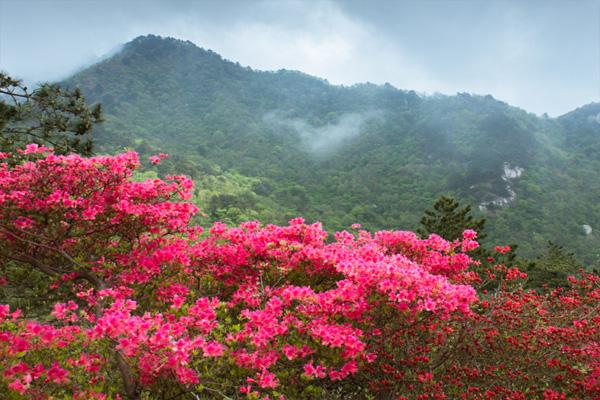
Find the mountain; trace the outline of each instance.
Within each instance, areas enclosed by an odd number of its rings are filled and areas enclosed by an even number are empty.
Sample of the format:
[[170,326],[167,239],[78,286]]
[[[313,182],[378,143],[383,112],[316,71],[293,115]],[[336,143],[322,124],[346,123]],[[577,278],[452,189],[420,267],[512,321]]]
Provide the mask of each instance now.
[[300,214],[308,220],[321,220],[327,229],[342,229],[357,221],[369,229],[415,229],[424,210],[442,193],[457,196],[487,218],[490,243],[519,243],[522,254],[533,257],[544,249],[548,240],[565,246],[590,266],[598,264],[600,244],[600,124],[600,104],[590,104],[558,118],[540,117],[487,96],[467,94],[426,96],[385,85],[364,84],[337,86],[297,71],[261,72],[227,60],[190,42],[150,35],[134,39],[113,56],[74,75],[62,84],[80,87],[89,100],[102,102],[107,120],[96,135],[101,151],[113,152],[128,146],[145,155],[163,151],[172,156],[157,168],[160,174],[175,172],[191,175],[199,185],[195,198],[209,219],[219,218],[234,222],[250,218],[280,223]]

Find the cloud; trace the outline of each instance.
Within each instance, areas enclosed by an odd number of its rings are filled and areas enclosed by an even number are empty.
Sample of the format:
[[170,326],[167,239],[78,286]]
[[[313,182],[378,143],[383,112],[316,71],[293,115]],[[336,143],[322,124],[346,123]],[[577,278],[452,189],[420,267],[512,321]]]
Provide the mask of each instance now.
[[277,132],[282,133],[290,129],[294,130],[299,136],[304,146],[310,151],[319,156],[328,154],[336,150],[341,146],[359,135],[366,124],[374,120],[382,119],[382,113],[379,111],[372,110],[358,113],[346,113],[337,118],[335,122],[330,123],[318,126],[313,125],[302,119],[286,117],[282,112],[270,112],[264,115],[263,120]]
[[170,35],[192,41],[200,46],[213,49],[224,57],[261,70],[291,69],[327,79],[332,83],[349,85],[368,81],[381,84],[389,82],[399,87],[428,92],[433,92],[445,89],[443,83],[435,79],[425,68],[403,51],[400,45],[379,34],[374,28],[345,13],[335,2],[312,2],[308,8],[305,3],[277,3],[259,2],[259,16],[250,20],[236,18],[228,24],[217,25],[210,23],[198,24],[196,15],[180,16],[153,31],[163,35]]
[[70,1],[1,0],[0,8],[1,15],[22,16],[27,20],[27,29],[23,29],[23,18],[5,18],[0,26],[0,68],[32,81],[61,79],[83,65],[90,63],[119,44],[149,33],[189,40],[202,47],[211,49],[233,61],[262,70],[293,69],[327,79],[332,83],[349,85],[360,82],[390,83],[397,87],[424,93],[446,93],[467,92],[487,94],[534,112],[559,115],[585,103],[598,100],[600,83],[596,19],[600,6],[595,0],[581,0],[576,8],[570,1],[531,2],[501,1],[420,2],[304,1],[249,1],[225,0],[218,2],[141,0],[124,2],[105,0]]

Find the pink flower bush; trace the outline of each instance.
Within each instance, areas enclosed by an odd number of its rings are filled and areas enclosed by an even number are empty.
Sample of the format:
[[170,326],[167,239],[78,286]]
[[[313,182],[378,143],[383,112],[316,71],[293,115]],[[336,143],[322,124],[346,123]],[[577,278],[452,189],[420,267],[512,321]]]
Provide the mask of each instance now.
[[174,397],[189,393],[218,398],[331,398],[334,393],[344,393],[345,398],[383,397],[398,398],[556,398],[598,396],[599,355],[598,278],[592,275],[571,278],[572,289],[543,294],[524,291],[519,285],[526,277],[517,267],[497,265],[494,274],[502,283],[495,295],[478,294],[473,284],[486,280],[470,269],[473,262],[466,253],[478,247],[476,231],[464,231],[463,240],[450,243],[435,234],[425,239],[406,231],[383,231],[372,234],[353,225],[353,232],[337,232],[331,240],[319,223],[307,224],[298,217],[285,226],[263,225],[250,221],[233,228],[217,222],[207,232],[189,223],[198,209],[190,202],[192,182],[181,175],[135,183],[130,177],[139,164],[136,153],[86,158],[75,155],[57,156],[47,149],[31,145],[19,154],[25,160],[17,165],[0,162],[0,254],[3,288],[28,284],[9,271],[28,270],[53,300],[22,311],[8,305],[0,305],[0,394],[25,398],[126,399]]

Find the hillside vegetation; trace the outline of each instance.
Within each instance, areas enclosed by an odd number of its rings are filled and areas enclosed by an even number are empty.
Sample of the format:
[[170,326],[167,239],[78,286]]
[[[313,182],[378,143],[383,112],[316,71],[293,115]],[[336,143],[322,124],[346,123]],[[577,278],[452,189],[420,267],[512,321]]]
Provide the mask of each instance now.
[[[600,241],[595,229],[600,229],[600,177],[599,104],[590,104],[558,118],[539,117],[488,96],[466,94],[425,96],[388,85],[358,84],[351,87],[331,85],[327,81],[294,71],[263,72],[239,65],[189,42],[147,35],[127,43],[117,54],[80,72],[64,83],[71,87],[79,86],[89,102],[102,102],[106,120],[96,136],[101,153],[133,148],[145,156],[160,152],[171,154],[159,167],[159,174],[185,173],[197,181],[195,199],[209,221],[218,219],[234,223],[251,219],[280,223],[300,214],[309,221],[320,220],[330,232],[360,221],[366,229],[415,229],[422,214],[440,194],[454,195],[487,219],[489,243],[519,243],[521,253],[534,258],[550,240],[572,251],[589,266],[597,265]],[[593,231],[587,235],[582,225],[589,225]]]

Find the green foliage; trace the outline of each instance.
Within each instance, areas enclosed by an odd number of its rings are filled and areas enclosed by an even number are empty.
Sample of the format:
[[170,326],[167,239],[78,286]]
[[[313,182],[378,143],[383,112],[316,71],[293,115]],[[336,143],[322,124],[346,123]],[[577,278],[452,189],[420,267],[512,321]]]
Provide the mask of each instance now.
[[536,288],[540,288],[544,286],[553,287],[565,286],[567,283],[566,278],[570,275],[576,275],[581,266],[577,261],[573,253],[567,251],[561,246],[549,240],[545,253],[539,256],[532,265],[528,268],[528,286]]
[[[600,111],[599,105],[588,106],[556,119],[538,117],[490,97],[460,93],[454,96],[423,96],[387,85],[334,86],[323,80],[293,71],[262,72],[240,66],[189,42],[150,36],[136,38],[111,58],[80,72],[64,83],[70,87],[80,87],[88,99],[103,103],[107,121],[94,133],[101,151],[113,152],[128,146],[147,156],[162,151],[172,156],[159,166],[159,174],[184,173],[196,180],[202,192],[196,197],[207,221],[220,218],[234,222],[256,217],[265,222],[284,223],[290,218],[302,214],[308,221],[321,220],[329,231],[344,229],[358,221],[367,229],[417,229],[423,209],[442,194],[451,195],[465,204],[473,204],[473,220],[487,219],[487,242],[498,244],[517,242],[523,255],[535,259],[548,240],[561,241],[586,265],[596,265],[599,260],[600,236],[583,234],[581,224],[600,227],[600,177],[600,152],[593,151],[600,129],[595,117]],[[504,166],[523,168],[522,176],[506,181],[503,177]],[[510,205],[498,206],[491,202],[508,198]],[[509,189],[517,195],[511,200]]]
[[458,239],[462,239],[463,232],[468,229],[472,229],[478,233],[478,239],[481,240],[487,236],[484,231],[485,223],[485,219],[474,219],[471,213],[471,205],[460,207],[459,202],[450,197],[442,196],[433,204],[433,210],[426,210],[420,222],[422,226],[417,232],[422,236],[427,237],[430,233],[435,233],[447,240],[452,241]]
[[20,81],[0,72],[0,149],[4,151],[10,151],[30,143],[46,144],[60,154],[75,152],[90,156],[92,152],[92,127],[103,119],[100,105],[89,107],[79,89],[66,90],[55,84],[44,84],[31,93]]

